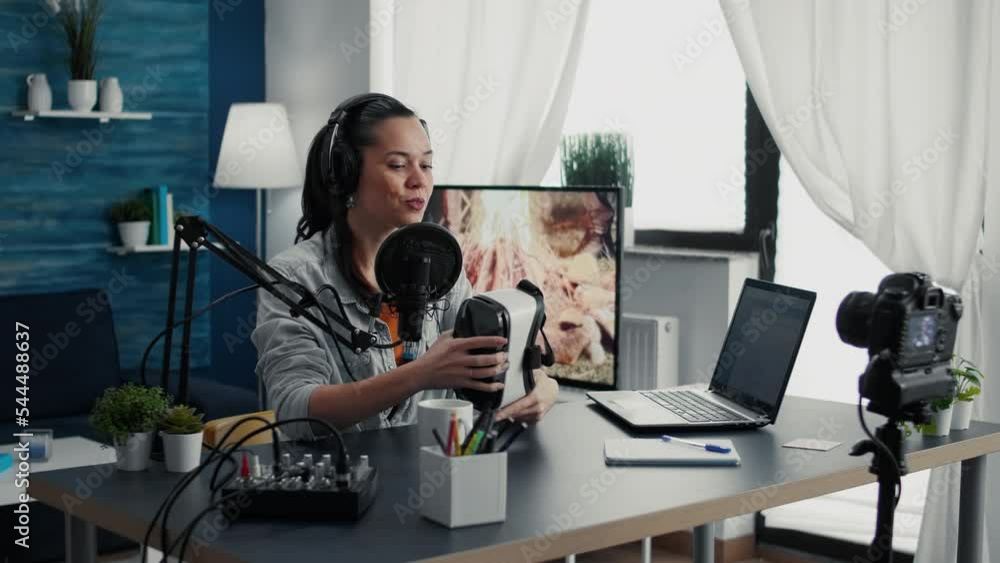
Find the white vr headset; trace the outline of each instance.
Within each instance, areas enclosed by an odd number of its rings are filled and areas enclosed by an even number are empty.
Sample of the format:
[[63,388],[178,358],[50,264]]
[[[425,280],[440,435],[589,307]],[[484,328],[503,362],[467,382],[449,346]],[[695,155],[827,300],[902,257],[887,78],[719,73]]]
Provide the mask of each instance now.
[[[554,364],[554,355],[543,330],[545,319],[544,297],[540,289],[527,280],[521,280],[515,289],[501,289],[477,295],[463,302],[458,312],[453,334],[457,338],[479,336],[501,336],[507,339],[507,346],[495,349],[480,348],[472,351],[476,354],[493,354],[507,351],[510,366],[507,371],[483,382],[504,382],[504,390],[489,392],[467,389],[455,389],[457,396],[473,403],[477,411],[492,410],[505,406],[531,392],[534,387],[534,369]],[[545,350],[535,342],[540,331],[544,340]]]

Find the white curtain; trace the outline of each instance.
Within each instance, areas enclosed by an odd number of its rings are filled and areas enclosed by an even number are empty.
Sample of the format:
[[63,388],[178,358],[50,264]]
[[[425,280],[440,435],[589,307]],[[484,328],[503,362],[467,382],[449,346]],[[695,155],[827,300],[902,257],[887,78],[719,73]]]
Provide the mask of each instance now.
[[[959,353],[982,366],[985,342],[995,341],[997,335],[984,335],[981,315],[982,265],[978,254],[986,195],[990,144],[1000,143],[992,112],[1000,111],[1000,89],[996,88],[996,56],[1000,47],[998,5],[990,0],[935,1],[909,0],[720,0],[752,92],[781,151],[818,207],[859,239],[893,271],[925,271],[940,283],[962,290],[967,310],[960,326]],[[957,468],[943,468],[932,473],[917,562],[946,563],[955,559],[958,485]],[[987,418],[998,418],[998,413],[986,413]]]
[[[435,183],[443,184],[535,185],[541,181],[557,150],[574,80],[590,0],[415,0],[395,3],[391,44],[391,78],[383,86],[427,120],[433,137]],[[385,54],[380,54],[380,65],[385,65]]]

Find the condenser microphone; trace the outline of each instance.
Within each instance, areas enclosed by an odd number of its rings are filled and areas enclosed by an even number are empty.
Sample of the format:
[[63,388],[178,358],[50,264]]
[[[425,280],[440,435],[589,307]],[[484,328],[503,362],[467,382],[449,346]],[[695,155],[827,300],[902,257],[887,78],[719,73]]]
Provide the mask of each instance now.
[[444,227],[431,223],[414,223],[402,227],[390,234],[380,247],[376,257],[375,266],[376,279],[385,299],[396,307],[399,318],[398,330],[400,338],[404,343],[404,362],[415,358],[415,344],[421,340],[423,324],[427,317],[429,304],[441,299],[450,291],[460,276],[463,262],[460,246],[454,236]]

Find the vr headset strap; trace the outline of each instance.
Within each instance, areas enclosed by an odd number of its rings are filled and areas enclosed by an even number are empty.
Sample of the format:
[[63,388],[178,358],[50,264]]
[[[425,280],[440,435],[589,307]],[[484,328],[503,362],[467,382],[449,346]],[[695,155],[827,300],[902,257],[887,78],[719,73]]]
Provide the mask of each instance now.
[[[554,364],[554,354],[544,331],[544,326],[546,319],[543,294],[539,288],[525,278],[518,283],[517,288],[535,298],[536,302],[536,322],[532,327],[529,337],[530,344],[525,351],[524,360],[525,379],[529,378],[534,370],[544,366],[548,367]],[[539,332],[541,332],[545,347],[544,353],[541,347],[535,344]],[[538,312],[542,314],[538,320]]]

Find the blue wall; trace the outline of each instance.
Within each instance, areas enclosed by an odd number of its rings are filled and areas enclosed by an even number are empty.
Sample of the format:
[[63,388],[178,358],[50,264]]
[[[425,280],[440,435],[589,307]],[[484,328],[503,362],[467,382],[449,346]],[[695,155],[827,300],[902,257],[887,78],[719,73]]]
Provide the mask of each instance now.
[[[63,65],[67,52],[59,25],[42,10],[43,1],[0,0],[0,87],[0,285],[3,293],[36,293],[88,287],[106,287],[116,275],[134,276],[134,282],[112,298],[123,368],[134,367],[150,338],[163,328],[169,272],[169,252],[113,257],[104,248],[117,242],[117,234],[104,215],[110,204],[155,184],[166,184],[174,194],[176,208],[186,206],[208,215],[210,198],[202,197],[210,189],[209,130],[209,4],[208,0],[108,0],[98,34],[100,53],[96,77],[118,76],[125,92],[126,109],[154,112],[152,121],[114,121],[102,129],[96,120],[40,119],[29,123],[10,117],[9,112],[26,106],[26,75],[44,71],[53,89],[53,107],[65,109],[67,73]],[[195,323],[192,359],[195,366],[207,366],[211,362],[210,314]],[[208,259],[202,257],[196,293],[196,306],[206,303],[212,287]]]
[[[210,50],[210,90],[209,103],[210,155],[213,170],[216,165],[230,103],[265,101],[265,63],[264,0],[244,0],[230,10],[213,10],[209,24]],[[255,295],[249,292],[222,303],[213,310],[211,345],[215,378],[226,383],[255,389],[256,350],[248,338],[255,323]],[[217,226],[252,252],[256,252],[254,221],[255,193],[251,190],[219,190],[212,201],[212,218]],[[222,261],[212,259],[212,299],[251,283],[247,279]]]

